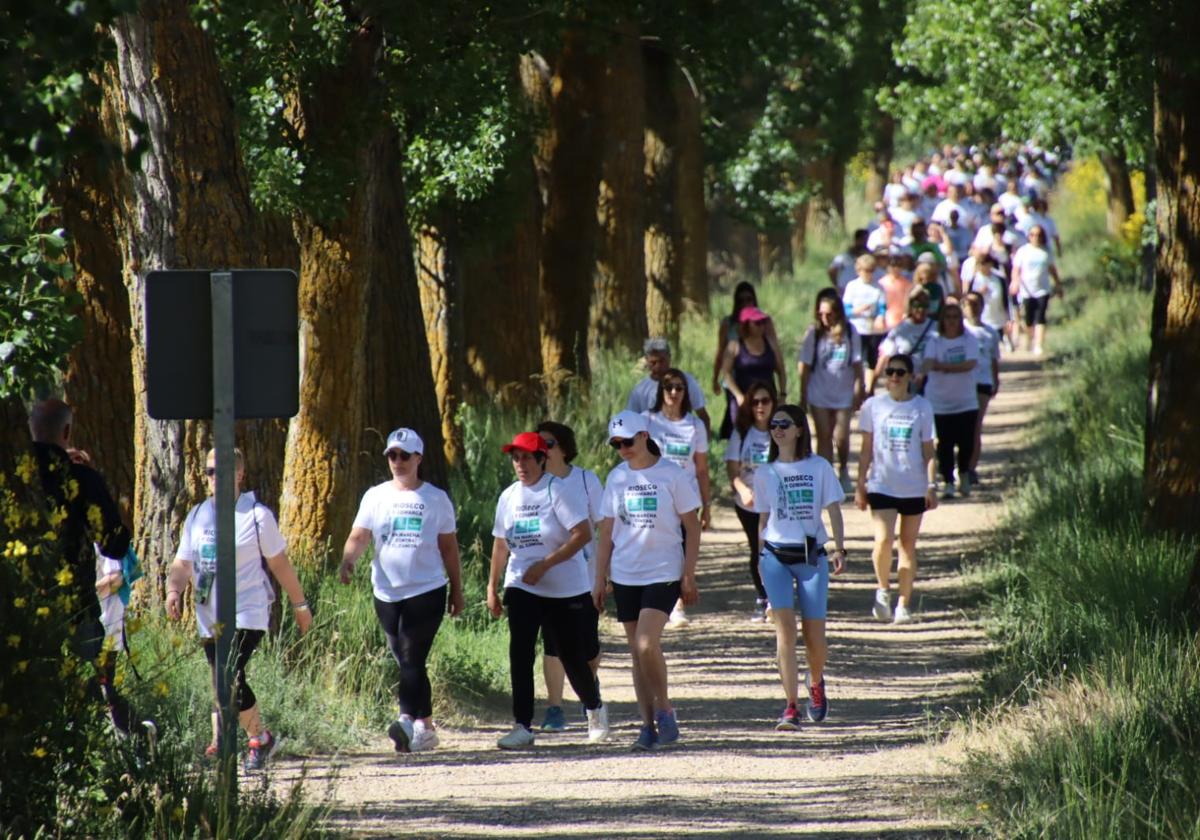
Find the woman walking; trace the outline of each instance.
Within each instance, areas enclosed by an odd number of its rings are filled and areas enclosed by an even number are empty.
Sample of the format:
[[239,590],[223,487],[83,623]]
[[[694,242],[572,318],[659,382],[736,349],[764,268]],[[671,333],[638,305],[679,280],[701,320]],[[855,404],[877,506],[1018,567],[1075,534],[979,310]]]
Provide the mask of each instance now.
[[[913,359],[908,354],[898,353],[889,358],[884,371],[887,392],[872,397],[863,404],[860,414],[862,444],[855,498],[856,505],[861,511],[870,506],[874,529],[873,560],[878,586],[872,609],[875,618],[901,624],[912,621],[912,596],[917,567],[916,544],[923,513],[937,506],[935,475],[933,468],[934,444],[933,410],[926,399],[912,393]],[[893,613],[890,591],[890,578],[897,517],[899,521],[899,600]]]
[[340,577],[342,584],[350,584],[357,561],[370,543],[374,546],[371,575],[376,615],[390,650],[401,671],[398,687],[399,716],[387,729],[397,752],[433,750],[439,740],[432,718],[432,695],[426,662],[445,612],[457,617],[464,607],[454,507],[444,491],[422,480],[418,471],[423,457],[423,441],[413,429],[398,428],[389,435],[384,452],[392,478],[366,491],[343,549]]
[[[653,410],[647,413],[649,435],[656,443],[665,458],[683,469],[694,482],[701,501],[700,521],[702,530],[709,527],[711,515],[711,492],[708,462],[708,440],[703,424],[691,411],[690,401],[682,371],[671,369],[663,375]],[[686,626],[689,622],[684,605],[677,603],[669,618],[671,626]]]
[[[273,514],[256,500],[254,493],[240,491],[246,470],[242,451],[234,449],[236,493],[234,529],[236,560],[236,623],[230,654],[234,661],[233,699],[237,706],[239,724],[250,740],[244,766],[247,771],[262,770],[280,740],[265,727],[256,696],[246,678],[247,663],[268,629],[274,591],[268,577],[268,569],[288,597],[300,632],[307,633],[313,618],[297,576],[285,553],[286,545]],[[191,510],[184,522],[176,555],[168,573],[166,607],[170,620],[182,618],[182,593],[190,581],[193,589],[196,621],[213,680],[212,741],[205,751],[208,757],[218,756],[223,711],[216,701],[216,647],[213,628],[217,620],[216,602],[220,595],[216,584],[217,562],[216,533],[217,528],[215,450],[207,454],[206,474],[210,496]]]
[[1040,356],[1044,351],[1048,304],[1051,296],[1063,297],[1063,289],[1044,228],[1036,224],[1028,229],[1028,242],[1020,247],[1014,255],[1010,293],[1017,296],[1023,311],[1025,325],[1027,329],[1027,349]]
[[978,407],[973,446],[968,472],[970,483],[977,487],[979,482],[977,467],[981,452],[983,423],[989,404],[999,391],[999,374],[1001,334],[981,319],[985,306],[983,297],[977,291],[966,294],[963,303],[963,310],[966,318],[965,329],[975,337],[979,348],[978,363],[974,370]]
[[875,384],[881,377],[891,356],[900,354],[909,355],[918,366],[918,371],[910,384],[917,393],[924,387],[924,375],[921,371],[921,360],[928,341],[933,336],[937,323],[929,317],[929,296],[923,287],[915,287],[910,291],[907,303],[907,317],[889,332],[881,344],[879,356],[874,373],[874,378],[868,388],[868,393],[873,393]]
[[775,622],[778,666],[787,704],[776,728],[782,731],[799,729],[795,604],[799,604],[808,669],[805,680],[808,691],[807,716],[811,722],[824,722],[829,709],[824,676],[828,648],[825,632],[830,566],[825,547],[828,537],[820,515],[825,510],[834,539],[833,574],[841,574],[845,561],[843,521],[840,506],[845,494],[827,459],[813,454],[804,413],[797,405],[780,405],[770,420],[771,442],[768,464],[755,474],[755,505],[758,510],[763,550],[760,569]]
[[855,266],[859,275],[847,285],[841,297],[848,319],[860,337],[862,348],[862,360],[866,371],[873,371],[878,358],[878,349],[884,334],[884,316],[886,309],[886,298],[883,290],[875,280],[876,263],[875,256],[865,254],[857,259]]
[[751,622],[764,622],[766,617],[767,595],[760,576],[759,565],[760,556],[758,515],[755,509],[754,476],[758,468],[767,462],[770,445],[769,424],[777,402],[770,385],[760,382],[748,386],[746,399],[739,408],[735,428],[725,452],[726,473],[734,493],[735,512],[747,538],[749,550],[749,570],[756,594],[756,601],[750,616]]
[[[726,397],[726,407],[719,430],[718,436],[723,440],[727,440],[733,428],[733,418],[736,414],[736,402],[723,377],[723,366],[726,348],[731,342],[736,343],[740,338],[738,315],[745,307],[758,307],[757,295],[753,285],[747,281],[741,281],[735,287],[733,293],[733,305],[731,314],[721,319],[718,326],[715,355],[713,361],[711,386],[713,394],[720,394],[723,389]],[[765,338],[778,358],[783,358],[774,322],[769,317],[765,323]]]
[[[564,424],[552,421],[543,421],[536,428],[546,445],[546,471],[564,482],[584,497],[593,531],[600,521],[600,504],[603,488],[595,472],[571,464],[578,452],[574,431]],[[562,702],[565,673],[553,638],[543,630],[543,676],[547,691],[547,710],[541,727],[542,731],[556,732],[566,730],[567,724]],[[600,646],[598,624],[599,613],[592,609],[593,621],[583,641],[593,676],[597,673],[600,661]],[[582,551],[588,570],[588,592],[595,575],[595,542],[589,538]]]
[[[943,484],[942,499],[954,499],[957,489],[964,497],[970,494],[971,484],[969,472],[974,450],[976,423],[978,415],[978,398],[974,371],[978,364],[979,346],[975,335],[964,328],[963,313],[957,302],[951,299],[943,307],[938,319],[938,332],[929,339],[924,355],[924,363],[929,376],[924,394],[934,410],[937,442],[936,446],[938,465]],[[957,463],[957,485],[955,469]]]
[[739,324],[739,339],[726,344],[723,369],[726,385],[734,396],[734,403],[731,407],[731,420],[736,424],[738,411],[747,397],[747,390],[751,383],[764,382],[777,386],[777,393],[780,398],[786,396],[786,371],[782,357],[766,338],[766,328],[769,318],[763,311],[754,306],[749,306],[742,309],[738,316]]
[[845,492],[853,487],[848,471],[850,424],[851,413],[863,400],[862,342],[859,334],[847,320],[844,308],[834,288],[826,288],[818,293],[814,309],[814,322],[805,335],[800,347],[798,364],[800,381],[801,407],[811,411],[816,432],[818,454],[832,464],[836,444],[840,481]]
[[591,539],[591,525],[586,498],[575,486],[546,471],[546,442],[537,432],[522,432],[502,448],[511,458],[517,480],[501,494],[496,509],[487,597],[488,608],[497,619],[507,607],[514,724],[511,731],[497,741],[501,750],[533,747],[534,667],[539,629],[551,640],[567,677],[587,711],[589,744],[607,739],[609,721],[589,662],[598,656],[598,645],[590,644],[595,617],[583,548]]
[[597,567],[592,596],[597,609],[603,609],[608,581],[612,581],[618,620],[624,626],[632,659],[633,682],[643,723],[633,749],[648,750],[674,743],[679,739],[678,721],[668,696],[666,663],[661,650],[661,635],[671,610],[678,599],[688,606],[698,601],[695,572],[700,539],[699,498],[693,482],[681,468],[659,457],[659,448],[649,436],[646,417],[625,410],[609,421],[609,442],[624,461],[609,473],[603,497]]

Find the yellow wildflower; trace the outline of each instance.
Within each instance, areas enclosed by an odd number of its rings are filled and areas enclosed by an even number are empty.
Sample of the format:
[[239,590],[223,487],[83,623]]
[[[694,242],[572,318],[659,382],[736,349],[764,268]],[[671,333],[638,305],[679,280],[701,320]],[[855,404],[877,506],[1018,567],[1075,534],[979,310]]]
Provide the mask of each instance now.
[[27,600],[23,597],[18,597],[13,599],[13,606],[17,608],[24,608],[27,604]]
[[19,646],[21,639],[19,635],[15,634],[11,634],[7,636],[7,642],[9,646],[15,648]]
[[48,542],[54,542],[57,538],[56,533],[52,530],[48,530],[42,535],[42,539]]
[[123,686],[125,680],[123,672],[119,672],[114,675],[113,679],[113,683],[114,687],[119,688]]
[[80,493],[78,482],[74,479],[69,479],[64,485],[65,498],[69,501],[73,501]]
[[68,514],[65,507],[56,507],[48,512],[47,519],[51,527],[57,529],[66,519]]
[[36,609],[36,615],[41,618],[45,618],[50,615],[50,611],[49,607],[43,606]]
[[88,507],[87,512],[87,517],[89,525],[94,533],[99,533],[103,531],[104,523],[102,513],[98,506],[93,504]]
[[155,690],[158,695],[162,697],[168,696],[169,692],[169,687],[164,681],[160,681],[155,685]]
[[23,660],[16,663],[16,670],[21,673],[24,673],[27,669],[29,662],[28,660]]
[[37,469],[35,460],[31,455],[25,454],[18,460],[15,470],[18,476],[27,484],[31,483],[35,474]]
[[9,706],[6,704],[0,703],[0,718],[8,716],[9,712]]
[[43,747],[39,746],[33,749],[30,754],[34,757],[40,759],[46,757],[48,753]]
[[63,587],[69,586],[74,580],[74,575],[70,568],[65,566],[60,569],[56,575],[56,579],[59,585]]

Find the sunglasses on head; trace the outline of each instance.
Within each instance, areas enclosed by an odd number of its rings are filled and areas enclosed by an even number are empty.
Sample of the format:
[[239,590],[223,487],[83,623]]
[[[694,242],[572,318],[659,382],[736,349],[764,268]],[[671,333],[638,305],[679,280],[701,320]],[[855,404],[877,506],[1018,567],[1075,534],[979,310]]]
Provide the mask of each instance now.
[[770,421],[769,425],[770,429],[775,429],[786,430],[792,428],[795,424],[789,419],[778,419]]
[[909,371],[903,368],[893,368],[889,367],[884,370],[885,376],[890,378],[895,377],[902,377],[908,375]]
[[399,460],[403,462],[409,461],[413,454],[413,453],[400,450],[389,450],[387,454],[389,461]]
[[617,438],[610,440],[609,445],[615,450],[619,450],[632,447],[636,441],[632,438]]
[[765,397],[758,397],[752,398],[750,402],[753,406],[770,405],[775,401],[771,397],[767,396]]

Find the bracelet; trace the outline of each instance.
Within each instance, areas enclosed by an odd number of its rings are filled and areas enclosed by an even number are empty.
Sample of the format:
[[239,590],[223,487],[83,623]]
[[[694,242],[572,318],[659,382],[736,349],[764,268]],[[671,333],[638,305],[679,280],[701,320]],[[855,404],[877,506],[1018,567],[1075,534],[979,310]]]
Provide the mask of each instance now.
[[303,600],[301,602],[290,604],[294,610],[311,609],[307,600]]

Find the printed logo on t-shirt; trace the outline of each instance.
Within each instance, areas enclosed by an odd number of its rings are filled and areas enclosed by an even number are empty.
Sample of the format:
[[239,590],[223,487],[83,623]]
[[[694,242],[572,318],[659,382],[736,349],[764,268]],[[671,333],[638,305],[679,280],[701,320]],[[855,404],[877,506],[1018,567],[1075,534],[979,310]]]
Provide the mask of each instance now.
[[815,478],[809,474],[777,476],[779,483],[779,497],[776,505],[778,509],[772,513],[779,519],[804,521],[812,519],[815,515]]
[[393,548],[418,548],[420,544],[425,512],[425,504],[417,502],[407,502],[392,505],[390,519],[390,530],[383,541],[383,545]]
[[516,505],[513,511],[513,521],[507,532],[506,537],[513,549],[522,549],[543,545],[541,509],[542,504],[524,504]]
[[955,364],[966,361],[966,348],[962,345],[954,345],[947,348],[946,362]]
[[422,526],[422,517],[416,516],[398,516],[393,518],[392,527],[392,531],[420,531]]
[[751,463],[759,465],[768,463],[769,457],[769,451],[764,449],[764,450],[752,452]]
[[518,536],[524,536],[540,533],[541,527],[541,520],[537,517],[531,518],[519,519],[514,522],[514,534]]
[[828,357],[827,366],[831,368],[839,368],[844,366],[847,362],[849,354],[848,343],[841,343],[834,345]]
[[907,452],[910,448],[913,437],[915,425],[915,418],[889,417],[885,423],[885,438],[887,450],[895,452]]
[[650,483],[631,485],[626,487],[622,495],[621,516],[622,522],[630,527],[642,529],[651,529],[655,527],[657,517],[658,499],[658,488],[656,484]]
[[666,446],[666,455],[670,458],[685,458],[692,453],[690,444],[682,443],[676,443],[668,442]]

